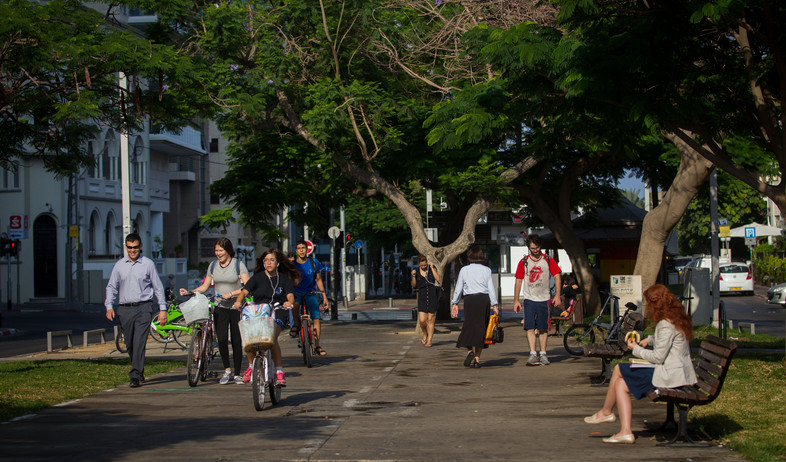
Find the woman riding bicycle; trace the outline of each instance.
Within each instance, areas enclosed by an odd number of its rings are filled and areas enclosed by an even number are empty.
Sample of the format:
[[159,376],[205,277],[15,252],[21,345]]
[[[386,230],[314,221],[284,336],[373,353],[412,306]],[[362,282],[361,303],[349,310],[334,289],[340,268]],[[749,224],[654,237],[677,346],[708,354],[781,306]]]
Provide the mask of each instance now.
[[[228,331],[231,332],[234,373],[234,383],[243,384],[240,374],[243,350],[239,326],[240,317],[240,311],[234,308],[231,300],[239,295],[241,288],[250,278],[248,271],[244,263],[234,258],[234,251],[231,241],[226,238],[220,238],[217,242],[214,249],[217,260],[211,263],[201,286],[197,287],[193,292],[204,293],[215,283],[215,293],[221,295],[221,301],[217,304],[217,308],[214,312],[214,327],[220,354],[225,370],[220,380],[219,384],[226,384],[233,379],[233,373],[229,362]],[[180,295],[184,296],[189,293],[186,289],[180,288]]]
[[[294,303],[294,283],[299,280],[299,273],[292,262],[290,262],[282,252],[274,248],[270,248],[256,259],[256,267],[253,276],[248,280],[234,304],[235,309],[239,309],[247,296],[251,296],[255,303],[266,303],[272,306],[280,305],[291,310]],[[274,364],[276,368],[276,387],[286,387],[286,382],[282,365],[282,355],[278,340],[278,336],[287,325],[290,314],[283,310],[276,310],[273,315],[277,326],[271,351]],[[248,367],[243,377],[243,382],[247,383],[251,380],[252,367]],[[253,364],[255,353],[248,353],[249,364]]]

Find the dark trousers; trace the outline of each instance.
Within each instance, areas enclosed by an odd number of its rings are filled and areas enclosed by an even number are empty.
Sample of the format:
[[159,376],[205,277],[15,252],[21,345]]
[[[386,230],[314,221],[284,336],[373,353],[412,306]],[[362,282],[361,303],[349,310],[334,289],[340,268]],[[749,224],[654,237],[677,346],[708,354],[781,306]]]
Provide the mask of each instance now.
[[215,308],[214,313],[215,333],[221,358],[225,369],[230,367],[229,359],[228,334],[228,329],[231,335],[234,369],[234,375],[241,375],[241,366],[244,355],[242,347],[242,340],[239,327],[239,323],[241,316],[240,310],[220,308]]
[[[124,337],[128,354],[131,360],[132,369],[129,373],[129,378],[142,379],[144,372],[144,364],[146,349],[146,343],[150,331],[154,305],[152,301],[138,306],[118,306],[116,313],[124,332]],[[159,310],[155,309],[156,315]]]

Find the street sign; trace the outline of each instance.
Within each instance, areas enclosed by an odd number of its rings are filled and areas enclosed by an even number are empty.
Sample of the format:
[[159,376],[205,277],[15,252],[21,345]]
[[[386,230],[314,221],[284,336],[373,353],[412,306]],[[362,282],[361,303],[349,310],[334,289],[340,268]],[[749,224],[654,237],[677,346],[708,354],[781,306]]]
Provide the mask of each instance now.
[[363,247],[363,241],[361,240],[357,240],[356,242],[355,240],[354,247],[357,249],[362,249]]
[[333,226],[328,229],[328,235],[331,239],[335,240],[335,239],[339,238],[341,232],[339,228],[335,226]]
[[745,245],[748,246],[755,246],[756,244],[756,239],[754,238],[745,238]]
[[729,225],[728,219],[726,218],[719,218],[718,221],[718,225],[720,226],[724,226]]
[[719,231],[720,237],[730,237],[730,226],[728,225],[720,225],[719,227]]
[[15,239],[24,239],[28,238],[29,220],[27,215],[10,215],[7,220],[8,234],[10,238]]
[[745,227],[744,230],[744,236],[746,239],[749,238],[756,238],[756,228],[754,227]]
[[307,249],[307,255],[310,255],[314,250],[314,244],[309,240],[305,240],[306,245]]

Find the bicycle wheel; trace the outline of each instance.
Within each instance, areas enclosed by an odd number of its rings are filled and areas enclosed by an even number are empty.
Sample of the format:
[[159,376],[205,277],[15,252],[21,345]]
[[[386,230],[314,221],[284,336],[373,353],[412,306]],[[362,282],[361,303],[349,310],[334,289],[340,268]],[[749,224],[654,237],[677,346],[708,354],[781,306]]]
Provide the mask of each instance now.
[[275,405],[279,403],[281,398],[281,388],[276,386],[275,385],[275,367],[272,360],[272,355],[269,349],[266,354],[266,358],[267,372],[265,379],[269,393],[270,397],[271,404]]
[[115,338],[115,343],[117,351],[121,353],[127,353],[127,349],[124,338],[124,333],[121,325],[118,329],[118,333],[116,337]]
[[310,318],[302,318],[301,321],[301,340],[302,352],[304,363],[308,368],[312,368],[312,351],[313,353],[311,332],[312,332],[311,322]]
[[583,346],[595,342],[595,335],[593,329],[588,324],[574,324],[564,333],[563,343],[565,348],[569,354],[579,356],[583,355]]
[[183,348],[189,348],[191,341],[191,333],[192,329],[188,327],[184,317],[182,316],[170,322],[176,326],[185,328],[188,330],[172,330],[171,332],[173,336],[175,342]]
[[200,376],[202,336],[202,330],[198,328],[194,328],[192,336],[192,340],[189,349],[189,353],[187,361],[187,376],[188,384],[192,387],[196,387]]
[[269,385],[266,379],[268,363],[266,356],[259,355],[258,353],[253,362],[252,383],[252,387],[254,407],[257,411],[261,411],[264,406],[266,387]]

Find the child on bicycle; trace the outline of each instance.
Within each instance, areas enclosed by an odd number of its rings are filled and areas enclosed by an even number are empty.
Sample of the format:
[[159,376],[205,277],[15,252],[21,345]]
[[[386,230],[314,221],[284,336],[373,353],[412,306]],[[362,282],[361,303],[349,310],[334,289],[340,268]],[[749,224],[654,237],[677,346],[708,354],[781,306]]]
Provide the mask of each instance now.
[[307,244],[303,239],[296,242],[296,254],[295,265],[301,276],[301,280],[295,288],[297,311],[293,313],[294,321],[290,333],[290,337],[296,337],[300,329],[300,305],[305,303],[310,317],[313,323],[315,352],[322,357],[328,353],[320,346],[321,332],[321,317],[320,302],[318,294],[314,293],[317,289],[322,292],[321,301],[324,306],[328,306],[328,300],[320,273],[323,268],[319,262],[307,255]]
[[[255,303],[267,303],[274,307],[279,305],[287,309],[292,309],[294,302],[294,283],[299,281],[299,273],[292,262],[278,249],[270,248],[257,258],[254,273],[242,289],[240,294],[234,304],[235,309],[239,309],[247,296],[251,296]],[[284,310],[276,310],[273,315],[277,326],[271,353],[276,370],[276,387],[286,387],[286,382],[282,364],[282,355],[278,340],[278,336],[288,324],[289,314]],[[248,383],[251,379],[252,369],[250,365],[243,376],[243,382]],[[248,352],[249,364],[253,364],[254,354]]]

